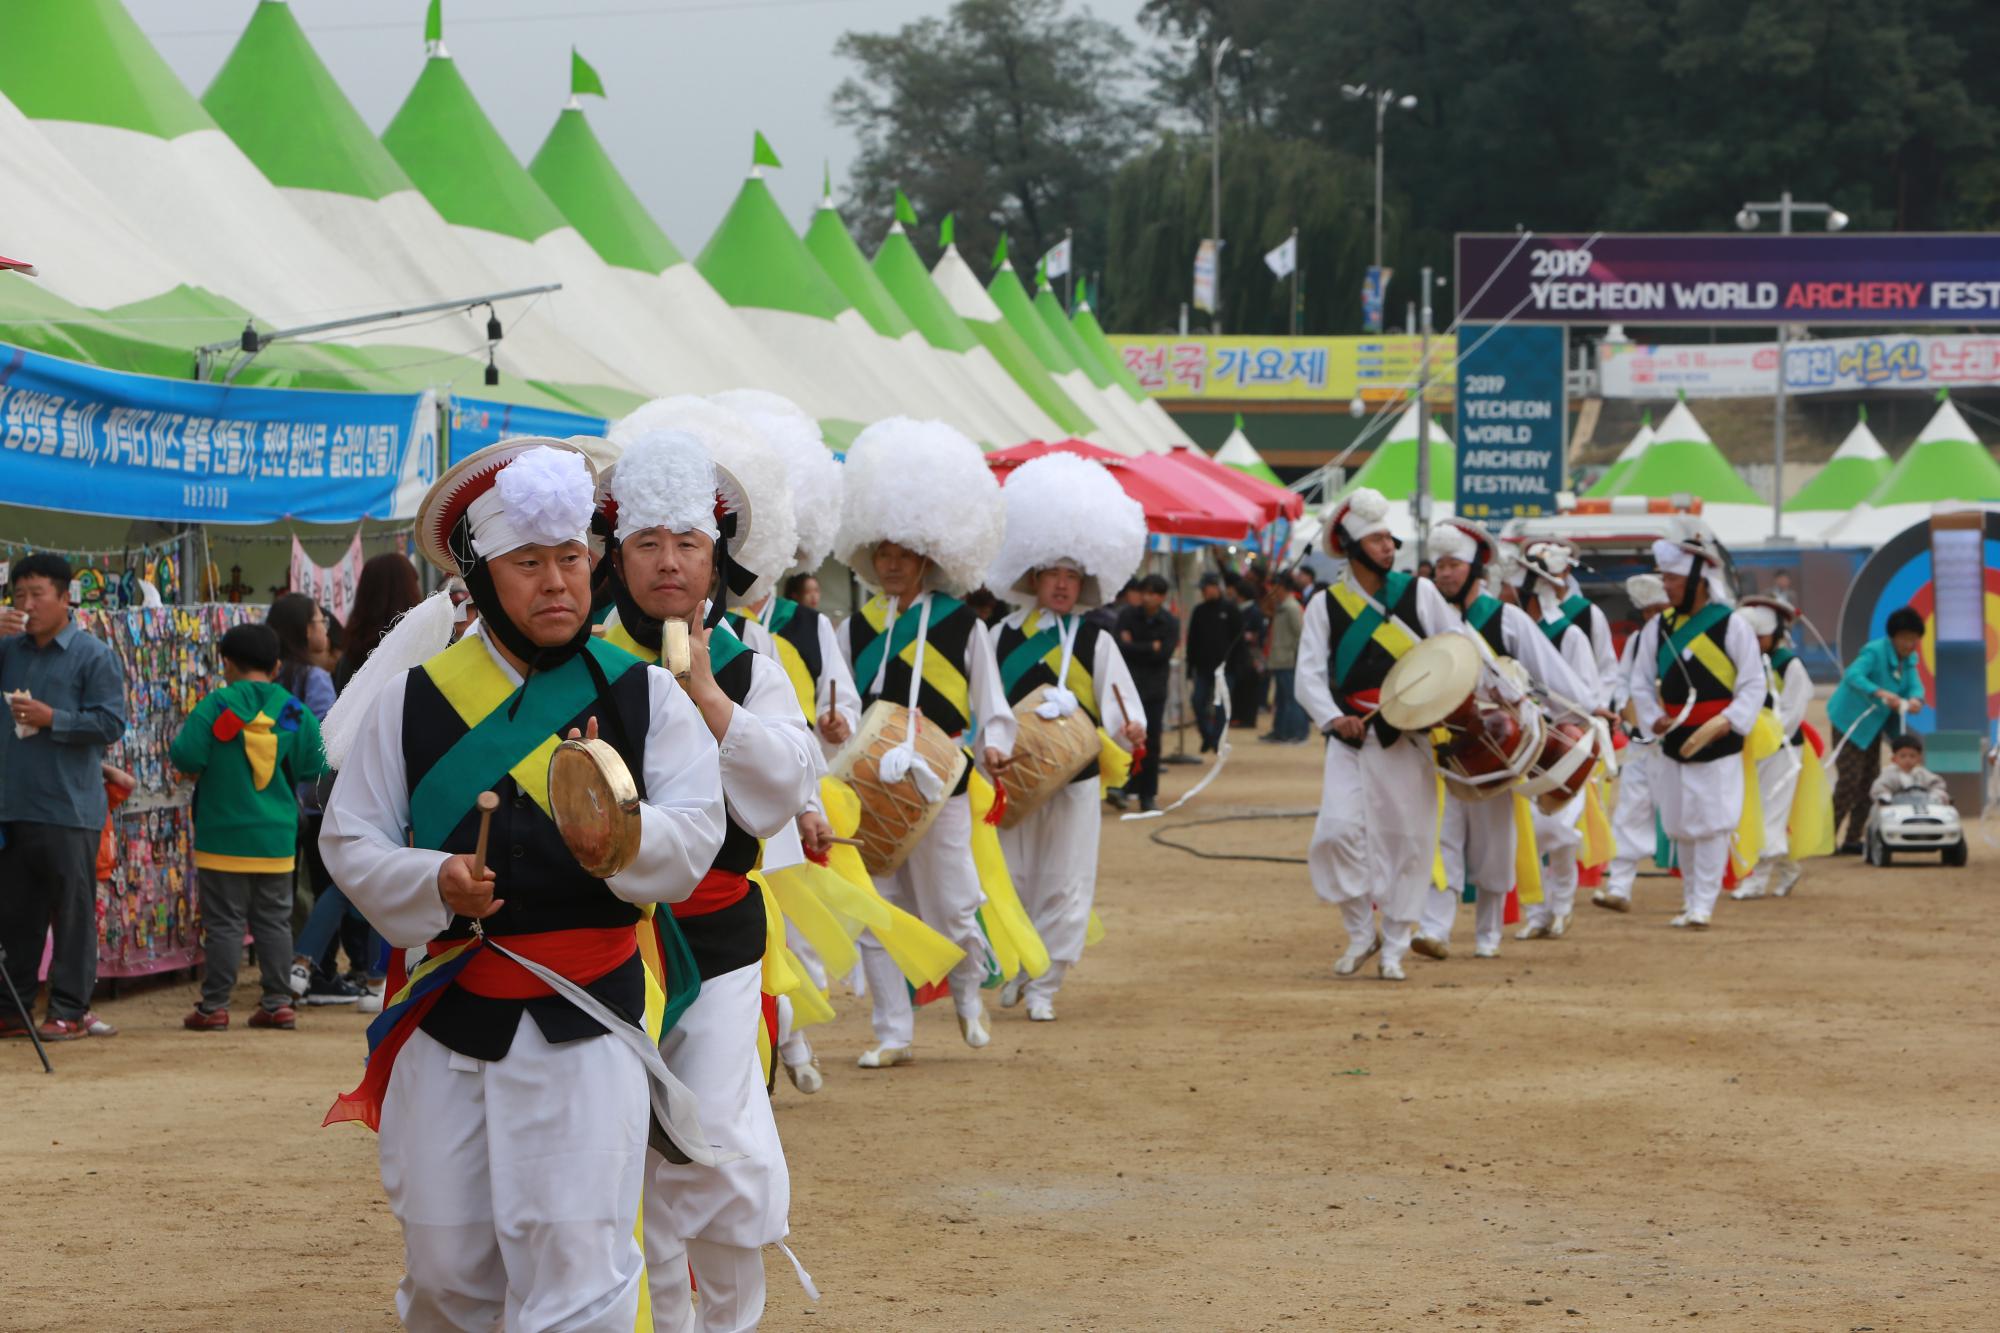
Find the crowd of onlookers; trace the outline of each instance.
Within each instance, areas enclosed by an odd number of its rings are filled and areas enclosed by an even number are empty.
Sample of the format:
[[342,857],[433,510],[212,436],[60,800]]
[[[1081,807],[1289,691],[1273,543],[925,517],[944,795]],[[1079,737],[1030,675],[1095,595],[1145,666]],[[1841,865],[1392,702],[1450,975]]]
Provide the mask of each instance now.
[[[306,594],[288,593],[275,599],[262,623],[235,625],[218,643],[223,679],[184,720],[169,751],[175,769],[191,785],[195,877],[205,956],[199,1001],[183,1022],[190,1030],[224,1030],[247,939],[255,950],[262,990],[250,1027],[295,1028],[299,1004],[380,1010],[385,957],[381,942],[332,882],[316,849],[327,771],[318,725],[388,627],[421,598],[417,569],[405,555],[389,552],[365,562],[345,627]],[[26,1037],[31,1026],[47,1042],[116,1034],[91,1008],[98,953],[97,886],[116,874],[115,811],[135,782],[109,760],[127,725],[124,672],[112,649],[74,623],[70,601],[72,570],[60,555],[38,552],[10,565],[7,606],[0,609],[0,692],[7,699],[10,725],[0,728],[0,955],[8,985],[0,988],[0,1037]],[[47,954],[46,1016],[36,1024],[33,1012]]]

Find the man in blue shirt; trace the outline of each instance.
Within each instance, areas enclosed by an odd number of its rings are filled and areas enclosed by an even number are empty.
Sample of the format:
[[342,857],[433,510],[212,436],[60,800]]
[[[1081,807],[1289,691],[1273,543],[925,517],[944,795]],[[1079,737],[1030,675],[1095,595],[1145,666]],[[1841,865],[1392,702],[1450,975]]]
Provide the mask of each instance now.
[[[0,691],[10,715],[0,727],[0,947],[4,947],[7,973],[24,1003],[33,1004],[44,933],[53,921],[55,933],[47,1020],[39,1030],[44,1040],[66,1040],[90,1034],[99,1025],[88,1008],[96,977],[95,875],[98,844],[109,813],[102,768],[107,748],[122,737],[126,724],[123,670],[111,648],[72,623],[69,601],[71,567],[59,556],[39,552],[12,564],[9,587],[11,606],[0,610]],[[33,1015],[15,1010],[12,996],[0,993],[0,1036],[24,1036]]]
[[1888,616],[1883,637],[1869,642],[1846,668],[1827,709],[1838,749],[1834,803],[1836,836],[1844,826],[1847,838],[1837,848],[1842,855],[1862,852],[1861,834],[1871,806],[1869,790],[1879,772],[1882,739],[1894,740],[1903,730],[1903,719],[1926,704],[1917,660],[1926,627],[1921,613],[1904,606]]

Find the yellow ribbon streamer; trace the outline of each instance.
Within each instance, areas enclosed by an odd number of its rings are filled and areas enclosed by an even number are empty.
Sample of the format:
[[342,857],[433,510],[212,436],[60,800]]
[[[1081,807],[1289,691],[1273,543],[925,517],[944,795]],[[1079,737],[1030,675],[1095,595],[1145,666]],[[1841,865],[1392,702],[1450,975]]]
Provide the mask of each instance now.
[[972,816],[972,853],[987,902],[979,912],[1003,975],[1009,978],[1024,970],[1031,977],[1041,977],[1050,967],[1049,954],[1018,896],[1005,863],[996,828],[985,817],[995,801],[994,788],[980,772],[972,772],[968,789]]

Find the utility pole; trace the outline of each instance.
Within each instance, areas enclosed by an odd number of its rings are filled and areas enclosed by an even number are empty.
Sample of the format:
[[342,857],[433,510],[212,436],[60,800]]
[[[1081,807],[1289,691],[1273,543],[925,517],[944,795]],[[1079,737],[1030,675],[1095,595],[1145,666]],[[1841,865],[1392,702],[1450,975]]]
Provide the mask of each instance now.
[[1417,559],[1420,564],[1427,548],[1431,517],[1430,417],[1428,407],[1428,390],[1430,382],[1430,342],[1432,327],[1432,267],[1424,266],[1421,277],[1420,358],[1417,399],[1419,417],[1417,443],[1416,490],[1413,509],[1417,533]]
[[1300,331],[1300,300],[1301,266],[1298,250],[1298,227],[1294,226],[1291,231],[1293,262],[1291,278],[1291,307],[1288,327],[1292,336],[1297,337]]
[[1211,58],[1211,120],[1212,142],[1211,169],[1211,238],[1214,244],[1215,283],[1212,316],[1213,328],[1218,333],[1222,332],[1222,251],[1220,191],[1221,185],[1220,156],[1220,120],[1219,79],[1222,60],[1233,44],[1233,39],[1226,36],[1216,45]]

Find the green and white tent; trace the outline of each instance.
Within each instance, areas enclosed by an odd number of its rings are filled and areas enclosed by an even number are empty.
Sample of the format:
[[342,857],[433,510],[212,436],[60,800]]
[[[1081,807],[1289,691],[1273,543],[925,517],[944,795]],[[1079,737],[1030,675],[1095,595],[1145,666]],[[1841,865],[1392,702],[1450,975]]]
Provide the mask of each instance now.
[[1617,494],[1620,482],[1655,438],[1649,411],[1632,438],[1616,457],[1611,465],[1585,493],[1586,498],[1608,497]]
[[[1390,427],[1367,461],[1338,493],[1337,500],[1362,487],[1372,487],[1391,501],[1409,501],[1417,492],[1417,470],[1421,405],[1413,398],[1394,425]],[[1451,432],[1433,419],[1429,435],[1432,500],[1449,505],[1455,501],[1455,447]]]
[[[982,378],[974,364],[957,350],[930,341],[909,317],[870,266],[838,212],[831,195],[830,183],[803,237],[804,244],[831,281],[878,334],[903,344],[907,354],[962,413],[980,424],[972,438],[1002,447],[1031,438],[1018,422],[1037,418],[1031,402],[1014,386]],[[995,397],[994,388],[999,388],[1005,397]]]
[[1784,506],[1788,513],[1848,511],[1867,501],[1890,473],[1892,465],[1888,454],[1868,427],[1865,407],[1858,412],[1856,423],[1828,461]]
[[1212,455],[1215,461],[1275,486],[1284,486],[1283,482],[1252,445],[1244,429],[1243,416],[1237,413],[1231,433]]
[[1866,500],[1878,510],[1896,505],[1931,504],[1943,501],[2000,502],[2000,466],[1947,396],[1941,395],[1938,408],[1911,446]]
[[1156,433],[1171,444],[1193,444],[1192,439],[1161,405],[1147,394],[1110,342],[1092,310],[1087,285],[1082,292],[1071,323],[1083,347],[1131,401],[1139,405],[1141,414],[1154,423]]
[[1614,495],[1665,498],[1683,493],[1701,499],[1705,506],[1724,504],[1765,505],[1769,503],[1744,481],[1716,446],[1684,402],[1679,402],[1654,432],[1654,438],[1633,461],[1617,483]]
[[992,396],[1004,402],[1008,383],[1028,398],[1040,417],[1026,422],[1022,439],[1052,440],[1089,434],[1096,427],[1046,375],[1025,349],[963,319],[934,281],[899,220],[893,224],[873,260],[874,271],[910,320],[935,344],[958,350],[971,361],[979,378],[993,385]]
[[1125,431],[1146,450],[1163,452],[1172,448],[1173,441],[1160,431],[1155,421],[1143,413],[1140,404],[1126,396],[1111,376],[1089,352],[1071,324],[1070,317],[1046,280],[1041,280],[1033,299],[1034,312],[1058,345],[1065,361],[1076,366],[1090,383],[1089,395],[1077,401],[1090,403],[1093,414],[1108,427]]

